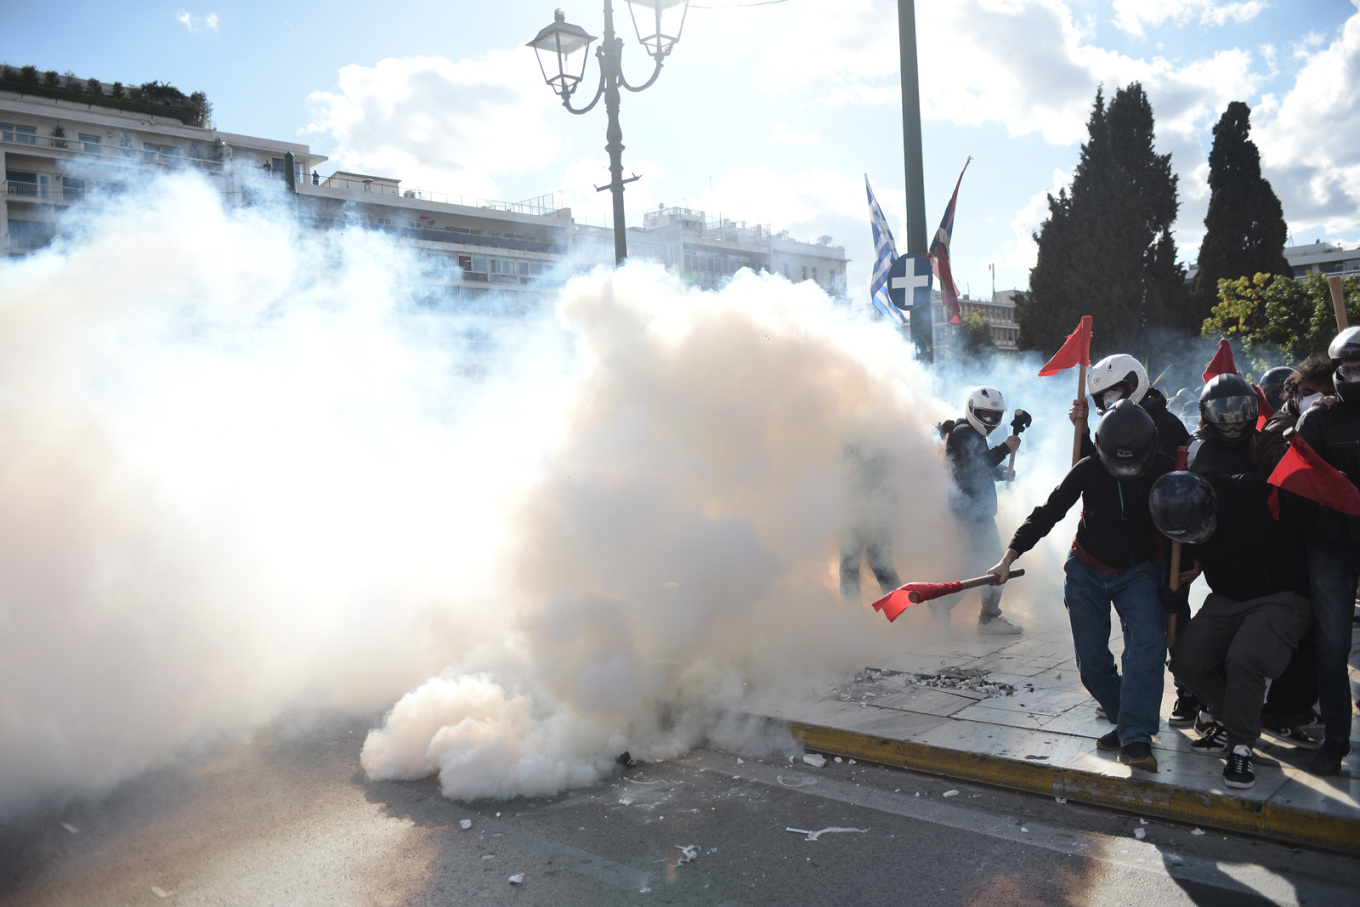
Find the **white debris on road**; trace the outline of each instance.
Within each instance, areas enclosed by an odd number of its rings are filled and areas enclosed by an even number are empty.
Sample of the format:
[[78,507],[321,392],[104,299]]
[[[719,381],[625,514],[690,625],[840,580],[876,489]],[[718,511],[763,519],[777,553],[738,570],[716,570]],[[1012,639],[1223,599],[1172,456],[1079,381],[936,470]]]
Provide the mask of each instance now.
[[65,822],[60,823],[69,833],[73,834],[77,834],[79,833],[78,829],[74,826]]
[[513,885],[521,884],[524,880],[524,873],[518,873],[513,875],[508,878],[508,882]]
[[1140,826],[1139,828],[1135,829],[1135,837],[1139,840],[1143,840],[1146,836],[1146,830]]
[[945,791],[942,796],[946,798],[953,797],[959,795],[959,791],[956,789],[950,789],[952,790]]
[[804,763],[817,768],[825,767],[826,762],[826,758],[818,754],[806,754],[801,758]]
[[469,830],[472,826],[472,821],[469,819],[461,819],[460,822],[460,827],[464,830]]
[[805,835],[807,841],[816,841],[820,835],[828,833],[866,833],[870,830],[866,829],[843,827],[829,827],[814,831],[790,827],[786,827],[786,832],[796,833]]
[[694,861],[698,855],[698,845],[690,845],[680,846],[676,845],[677,849],[681,851],[682,855],[677,860],[677,865],[682,865]]
[[1067,802],[1067,798],[1061,797],[1055,797],[1055,801],[1060,805],[1065,805]]
[[1199,828],[1194,828],[1191,835],[1200,836],[1207,834],[1203,830]]

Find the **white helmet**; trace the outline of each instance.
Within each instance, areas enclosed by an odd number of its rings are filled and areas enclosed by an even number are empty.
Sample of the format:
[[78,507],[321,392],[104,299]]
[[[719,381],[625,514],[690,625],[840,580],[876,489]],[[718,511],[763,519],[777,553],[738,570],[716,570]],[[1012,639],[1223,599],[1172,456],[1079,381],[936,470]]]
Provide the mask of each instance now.
[[988,435],[1000,425],[1006,409],[1006,402],[1001,392],[997,388],[984,386],[976,388],[969,392],[966,403],[966,419],[971,426],[984,436]]
[[[1092,366],[1088,374],[1088,392],[1095,402],[1097,411],[1102,414],[1118,400],[1126,398],[1138,404],[1151,386],[1144,367],[1133,357],[1127,354],[1115,354],[1099,361]],[[1115,389],[1115,385],[1124,385],[1125,393]]]

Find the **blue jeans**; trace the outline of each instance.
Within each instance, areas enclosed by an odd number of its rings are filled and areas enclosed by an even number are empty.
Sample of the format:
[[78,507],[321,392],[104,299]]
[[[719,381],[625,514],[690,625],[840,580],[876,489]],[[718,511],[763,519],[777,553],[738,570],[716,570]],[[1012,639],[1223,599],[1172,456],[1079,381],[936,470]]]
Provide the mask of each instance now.
[[1307,550],[1310,590],[1313,605],[1317,657],[1318,699],[1327,740],[1349,741],[1351,729],[1351,702],[1348,662],[1352,641],[1352,621],[1360,564],[1360,552],[1343,553],[1310,545]]
[[[1158,575],[1155,562],[1148,561],[1117,573],[1106,573],[1085,564],[1069,553],[1065,567],[1064,603],[1069,615],[1077,662],[1083,685],[1104,709],[1109,719],[1116,721],[1121,746],[1136,742],[1150,742],[1160,723],[1159,712],[1164,684],[1165,640],[1165,616],[1158,595]],[[1124,639],[1121,677],[1109,648],[1111,629],[1111,603],[1119,616]]]

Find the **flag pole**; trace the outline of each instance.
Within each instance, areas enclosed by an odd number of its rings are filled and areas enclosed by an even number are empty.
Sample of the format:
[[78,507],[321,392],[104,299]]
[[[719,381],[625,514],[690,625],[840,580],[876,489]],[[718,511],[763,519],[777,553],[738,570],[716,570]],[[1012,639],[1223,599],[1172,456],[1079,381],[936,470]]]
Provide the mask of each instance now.
[[1328,284],[1334,308],[1338,331],[1343,331],[1347,329],[1348,325],[1342,282],[1339,276],[1332,275],[1328,277]]
[[[1072,452],[1072,464],[1074,467],[1080,458],[1081,443],[1086,427],[1084,423],[1074,424],[1074,436]],[[1087,366],[1086,362],[1080,362],[1079,367],[1079,376],[1076,400],[1082,400],[1085,396]]]

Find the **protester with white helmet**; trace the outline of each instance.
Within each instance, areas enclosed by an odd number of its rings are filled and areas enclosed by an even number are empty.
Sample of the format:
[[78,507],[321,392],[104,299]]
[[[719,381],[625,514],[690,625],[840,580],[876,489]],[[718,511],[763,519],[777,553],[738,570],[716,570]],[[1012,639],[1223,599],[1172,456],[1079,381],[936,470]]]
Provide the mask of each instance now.
[[[950,480],[948,495],[950,510],[957,521],[966,546],[969,572],[980,575],[1002,555],[1002,546],[995,522],[997,507],[996,483],[1014,477],[1004,464],[1007,456],[1020,447],[1020,438],[1013,434],[994,447],[989,447],[986,439],[1002,424],[1007,406],[1001,391],[984,385],[969,391],[965,403],[965,417],[953,424],[946,437],[946,461]],[[1001,586],[983,586],[978,633],[998,635],[1020,634],[1022,629],[1002,616],[1000,606]],[[951,602],[945,598],[931,601],[932,613],[940,623],[947,624]]]
[[[1127,399],[1141,406],[1152,418],[1157,431],[1157,446],[1160,451],[1174,458],[1178,448],[1187,443],[1190,433],[1179,417],[1169,411],[1166,397],[1152,385],[1142,364],[1133,356],[1126,354],[1113,354],[1093,364],[1088,372],[1087,390],[1101,416],[1120,399]],[[1089,414],[1085,398],[1074,401],[1068,416],[1073,423],[1085,426]],[[1095,456],[1095,450],[1088,432],[1081,440],[1081,457]]]

